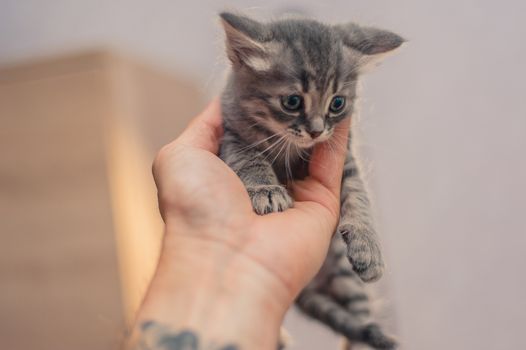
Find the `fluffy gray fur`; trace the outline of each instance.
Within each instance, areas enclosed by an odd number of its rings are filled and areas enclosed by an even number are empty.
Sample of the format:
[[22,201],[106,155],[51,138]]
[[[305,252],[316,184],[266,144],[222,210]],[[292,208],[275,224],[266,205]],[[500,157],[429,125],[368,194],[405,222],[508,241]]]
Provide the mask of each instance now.
[[[319,142],[342,143],[332,137],[335,126],[348,116],[352,115],[358,77],[365,68],[384,54],[400,46],[403,42],[402,38],[392,32],[350,24],[331,26],[311,20],[292,19],[263,23],[233,13],[222,13],[221,17],[226,34],[227,54],[233,66],[222,96],[222,108],[225,132],[219,155],[238,175],[246,186],[256,213],[263,214],[285,210],[294,204],[286,188],[288,182],[305,177],[308,169],[308,163],[313,145]],[[370,306],[362,281],[375,281],[381,277],[384,267],[379,244],[369,207],[369,200],[349,143],[348,152],[342,180],[340,221],[325,263],[316,277],[299,295],[296,303],[302,311],[352,340],[366,343],[378,349],[393,349],[396,343],[382,333],[378,325],[370,320]],[[282,100],[292,95],[301,96],[301,108],[288,109]],[[345,105],[338,111],[329,108],[335,96],[345,97]]]

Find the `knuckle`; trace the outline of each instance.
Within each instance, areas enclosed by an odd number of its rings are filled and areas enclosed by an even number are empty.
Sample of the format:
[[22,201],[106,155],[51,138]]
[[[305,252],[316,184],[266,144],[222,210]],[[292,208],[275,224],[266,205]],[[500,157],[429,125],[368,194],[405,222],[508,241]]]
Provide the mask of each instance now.
[[170,144],[166,144],[168,145],[164,145],[161,149],[160,148],[154,158],[152,165],[152,167],[154,171],[160,167],[165,161],[167,157],[170,150],[169,148]]

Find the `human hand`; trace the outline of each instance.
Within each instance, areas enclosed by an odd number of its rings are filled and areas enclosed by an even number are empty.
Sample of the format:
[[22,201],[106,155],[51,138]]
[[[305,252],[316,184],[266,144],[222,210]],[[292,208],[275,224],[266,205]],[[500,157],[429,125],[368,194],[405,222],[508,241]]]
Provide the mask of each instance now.
[[[346,150],[323,144],[316,146],[310,164],[309,177],[292,185],[291,192],[295,201],[293,207],[285,211],[261,216],[254,213],[247,191],[238,177],[217,155],[222,132],[219,101],[215,99],[202,114],[195,118],[183,134],[160,151],[154,163],[153,172],[158,191],[160,212],[167,226],[159,266],[146,301],[151,312],[142,312],[141,319],[157,316],[163,294],[155,285],[170,286],[180,295],[180,303],[175,302],[174,310],[195,313],[195,306],[211,298],[217,301],[217,295],[222,295],[221,299],[245,321],[249,319],[253,326],[261,322],[261,312],[265,313],[268,321],[261,324],[273,324],[276,329],[268,331],[268,336],[252,335],[267,342],[272,340],[284,314],[299,292],[321,267],[338,220],[341,177]],[[162,319],[173,324],[200,327],[200,318],[210,318],[209,308],[193,320],[181,321],[165,312]],[[349,123],[343,122],[336,130],[336,137],[347,139]],[[232,326],[232,336],[240,330]],[[157,302],[152,299],[152,293],[158,295]],[[213,306],[223,309],[217,302]],[[260,326],[258,333],[264,333]]]
[[[311,163],[309,178],[293,184],[292,193],[295,200],[294,207],[282,212],[261,216],[254,213],[246,190],[239,178],[217,155],[222,131],[219,103],[216,99],[201,115],[197,117],[182,135],[159,152],[153,167],[156,184],[158,188],[160,209],[167,226],[165,249],[177,249],[167,242],[183,240],[193,240],[208,241],[228,247],[236,254],[241,254],[263,269],[280,284],[289,303],[321,266],[339,217],[339,197],[342,170],[346,149],[332,149],[322,144],[316,150]],[[343,123],[336,131],[336,137],[347,138],[349,123]]]

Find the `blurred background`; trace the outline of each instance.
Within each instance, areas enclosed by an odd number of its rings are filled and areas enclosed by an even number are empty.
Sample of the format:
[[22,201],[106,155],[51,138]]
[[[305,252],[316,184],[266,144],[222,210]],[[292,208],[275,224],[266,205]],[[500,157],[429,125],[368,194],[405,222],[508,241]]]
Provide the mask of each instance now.
[[[377,290],[381,300],[378,306],[385,323],[400,339],[403,349],[526,349],[526,272],[526,184],[526,105],[525,101],[526,59],[526,3],[521,1],[429,0],[369,1],[174,1],[0,0],[0,339],[5,349],[116,349],[142,295],[155,262],[162,228],[149,166],[159,146],[174,138],[210,97],[220,92],[227,66],[223,51],[223,37],[216,14],[222,9],[238,10],[261,19],[278,17],[286,13],[299,13],[332,23],[350,21],[387,28],[409,39],[408,45],[363,79],[361,118],[353,126],[360,137],[360,151],[366,167],[388,263],[387,273]],[[294,349],[337,349],[337,336],[291,311],[285,322],[295,338]]]

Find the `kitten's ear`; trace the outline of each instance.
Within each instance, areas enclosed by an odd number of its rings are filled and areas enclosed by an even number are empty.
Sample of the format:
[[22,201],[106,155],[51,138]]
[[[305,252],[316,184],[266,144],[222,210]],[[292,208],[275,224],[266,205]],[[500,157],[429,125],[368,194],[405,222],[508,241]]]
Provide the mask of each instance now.
[[244,65],[256,70],[265,70],[269,68],[268,51],[265,44],[269,39],[270,34],[265,24],[263,24],[243,16],[233,14],[226,12],[220,14],[226,37],[226,47],[228,56],[234,67],[238,67]]
[[394,50],[400,47],[405,41],[402,37],[392,32],[371,27],[365,27],[352,23],[334,26],[340,36],[344,45],[353,51],[353,56],[359,56],[359,63],[361,71],[367,70],[381,62],[385,57]]

